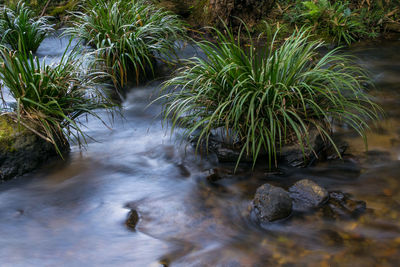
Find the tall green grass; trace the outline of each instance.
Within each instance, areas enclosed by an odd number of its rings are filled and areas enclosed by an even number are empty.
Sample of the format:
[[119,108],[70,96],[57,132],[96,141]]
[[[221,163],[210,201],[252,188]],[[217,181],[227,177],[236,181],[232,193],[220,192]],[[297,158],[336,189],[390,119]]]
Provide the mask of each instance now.
[[176,75],[164,84],[164,90],[169,90],[161,98],[165,100],[164,115],[165,121],[171,121],[171,132],[180,126],[184,128],[184,136],[188,137],[195,132],[200,132],[200,137],[197,142],[197,149],[203,144],[208,145],[209,139],[215,129],[223,127],[226,139],[235,141],[228,144],[240,150],[240,158],[246,155],[252,157],[255,163],[260,153],[264,152],[268,153],[268,166],[276,164],[281,148],[286,144],[299,143],[302,150],[311,149],[309,131],[315,128],[327,143],[331,143],[339,154],[331,135],[334,124],[337,120],[352,128],[365,138],[365,131],[368,127],[367,120],[376,120],[381,108],[369,100],[368,96],[363,90],[363,84],[369,82],[366,73],[354,63],[352,57],[341,54],[338,49],[334,49],[323,55],[318,54],[318,49],[324,45],[321,41],[312,41],[308,32],[304,30],[295,33],[280,46],[275,47],[275,38],[261,49],[249,36],[250,44],[242,44],[241,34],[234,36],[230,30],[225,28],[226,35],[214,28],[219,43],[204,41],[196,43],[205,54],[206,58],[196,57],[189,59]]
[[87,44],[97,49],[96,53],[103,62],[106,69],[112,76],[115,84],[122,87],[127,81],[129,76],[133,76],[138,83],[142,76],[146,77],[154,72],[155,62],[155,58],[161,58],[168,61],[178,47],[177,40],[184,38],[185,34],[184,26],[177,16],[163,10],[157,8],[149,2],[142,0],[86,0],[82,6],[83,11],[75,13],[75,18],[74,27],[70,29],[66,32],[86,41]]
[[1,94],[9,92],[16,102],[16,106],[11,108],[10,116],[44,139],[54,144],[60,154],[59,145],[66,145],[71,140],[76,141],[80,146],[86,144],[86,136],[81,127],[82,115],[90,115],[101,119],[96,112],[99,109],[111,110],[113,106],[98,88],[99,73],[88,73],[82,68],[83,60],[79,58],[77,50],[65,52],[60,63],[48,65],[32,55],[32,52],[26,53],[11,50],[5,47],[0,47],[0,79],[2,83]]
[[34,18],[34,12],[21,1],[16,6],[15,10],[7,8],[6,6],[1,6],[0,21],[0,43],[4,45],[8,46],[14,50],[19,50],[24,49],[29,52],[30,51],[34,53],[38,48],[46,36],[53,31],[53,29],[49,22],[47,17]]

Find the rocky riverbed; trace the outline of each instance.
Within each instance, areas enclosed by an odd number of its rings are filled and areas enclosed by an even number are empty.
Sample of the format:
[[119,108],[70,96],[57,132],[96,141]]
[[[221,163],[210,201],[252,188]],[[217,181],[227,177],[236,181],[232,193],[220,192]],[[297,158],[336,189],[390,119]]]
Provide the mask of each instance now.
[[[377,86],[370,94],[386,109],[387,117],[369,133],[369,153],[364,152],[363,141],[345,128],[337,131],[349,145],[343,160],[333,158],[304,168],[296,168],[286,165],[272,171],[258,166],[253,173],[245,165],[239,167],[236,173],[228,172],[231,163],[221,163],[213,156],[202,158],[194,152],[191,146],[180,146],[175,141],[179,134],[170,139],[156,117],[161,110],[158,104],[145,109],[155,96],[153,90],[159,83],[150,83],[145,86],[132,86],[123,105],[124,119],[117,119],[110,130],[106,129],[96,120],[88,120],[87,133],[95,138],[97,142],[91,140],[87,150],[72,146],[70,155],[66,161],[52,161],[37,172],[0,184],[0,263],[5,266],[57,266],[67,263],[71,266],[111,265],[118,266],[277,266],[282,265],[317,266],[397,266],[400,255],[400,134],[399,53],[400,41],[360,45],[349,52],[360,56],[360,62],[371,71]],[[258,189],[266,184],[288,194],[292,204],[291,214],[272,222],[259,223],[251,217],[253,201]],[[296,200],[304,178],[324,189],[316,190],[318,198],[299,205]],[[60,40],[48,40],[37,53],[50,54],[56,59]],[[190,56],[197,52],[189,46],[184,54]]]

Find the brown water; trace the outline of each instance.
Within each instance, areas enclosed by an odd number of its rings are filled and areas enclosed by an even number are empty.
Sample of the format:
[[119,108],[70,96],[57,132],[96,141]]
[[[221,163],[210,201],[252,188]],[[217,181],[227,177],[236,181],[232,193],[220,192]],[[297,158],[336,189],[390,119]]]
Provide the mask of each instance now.
[[[284,168],[274,174],[258,168],[254,173],[243,172],[214,184],[206,181],[206,170],[215,165],[215,159],[198,159],[190,149],[177,146],[161,128],[160,120],[155,118],[161,107],[154,105],[146,109],[157,83],[131,89],[123,106],[124,119],[117,119],[110,131],[94,120],[89,120],[87,132],[99,142],[91,142],[87,150],[80,151],[74,146],[69,160],[50,164],[37,172],[0,185],[0,266],[159,266],[163,263],[173,266],[368,266],[399,266],[400,259],[400,40],[356,47],[350,51],[360,56],[360,62],[372,72],[378,88],[371,93],[384,107],[389,116],[369,135],[370,153],[364,153],[362,141],[350,133],[344,133],[350,144],[350,152],[355,156],[347,156],[345,160],[321,163],[309,168],[301,169]],[[325,220],[314,214],[293,217],[285,221],[260,227],[248,220],[248,206],[257,186],[269,182],[287,187],[297,180],[306,177],[312,179],[330,190],[340,190],[367,202],[368,212],[356,220]],[[56,59],[65,44],[48,39],[39,51],[39,55],[50,55]],[[141,216],[135,232],[125,225],[130,208],[135,208]],[[186,56],[196,53],[193,49],[187,48]]]

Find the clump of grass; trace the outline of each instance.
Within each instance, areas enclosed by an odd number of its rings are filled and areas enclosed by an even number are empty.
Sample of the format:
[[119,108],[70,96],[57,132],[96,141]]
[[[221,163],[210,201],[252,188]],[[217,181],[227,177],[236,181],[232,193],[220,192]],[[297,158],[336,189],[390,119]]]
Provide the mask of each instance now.
[[67,32],[86,41],[88,45],[94,47],[99,58],[103,60],[106,69],[112,76],[115,84],[121,87],[125,84],[131,71],[137,82],[141,77],[154,72],[155,58],[162,58],[166,60],[174,53],[178,46],[176,41],[184,37],[185,33],[184,26],[177,16],[156,7],[150,3],[143,0],[89,0],[82,6],[83,12],[75,12],[75,18],[74,27],[69,29]]
[[237,164],[243,156],[251,156],[255,163],[260,153],[265,151],[268,155],[268,166],[276,164],[281,149],[285,144],[298,143],[302,150],[312,149],[309,136],[310,129],[316,129],[325,141],[332,144],[340,156],[336,146],[331,137],[333,126],[336,121],[346,124],[365,138],[365,131],[368,127],[367,121],[376,119],[381,108],[370,101],[366,93],[362,90],[363,84],[369,81],[364,71],[354,64],[351,57],[339,53],[337,48],[321,56],[317,51],[324,43],[310,39],[310,34],[303,30],[295,33],[279,47],[274,47],[275,36],[270,45],[266,45],[264,49],[257,49],[256,41],[248,37],[250,44],[242,45],[240,32],[236,39],[230,30],[226,28],[227,36],[215,29],[219,42],[215,44],[207,41],[196,43],[205,54],[206,58],[195,57],[188,60],[186,66],[179,70],[176,77],[170,79],[164,85],[164,90],[171,90],[161,97],[165,102],[163,115],[166,121],[171,120],[171,131],[180,126],[185,127],[184,136],[188,137],[196,132],[200,133],[197,143],[197,149],[208,143],[210,137],[217,128],[224,128],[226,139],[235,140],[231,145],[239,149],[240,155]]
[[59,64],[48,65],[32,55],[32,52],[28,53],[12,51],[5,47],[0,47],[0,78],[2,82],[1,94],[8,92],[16,101],[16,105],[5,109],[11,110],[10,116],[36,134],[55,145],[56,150],[61,154],[60,147],[66,145],[72,139],[80,145],[86,145],[86,136],[81,127],[81,115],[89,115],[102,119],[96,114],[96,109],[106,109],[111,110],[113,106],[98,88],[99,73],[87,73],[81,68],[83,61],[77,57],[77,51],[65,52]]
[[8,46],[14,50],[21,50],[30,51],[34,53],[38,48],[46,36],[53,31],[53,29],[49,22],[47,17],[34,18],[34,12],[30,9],[21,0],[13,11],[5,6],[1,6],[0,23],[0,43],[4,45]]

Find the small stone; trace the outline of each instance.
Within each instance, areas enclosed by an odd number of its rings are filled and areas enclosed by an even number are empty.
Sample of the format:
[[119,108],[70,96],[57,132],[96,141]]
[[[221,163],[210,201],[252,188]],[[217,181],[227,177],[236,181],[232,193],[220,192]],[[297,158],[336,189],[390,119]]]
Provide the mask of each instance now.
[[257,189],[255,196],[252,203],[252,208],[254,213],[259,221],[263,223],[269,222],[285,218],[291,214],[292,210],[292,201],[287,191],[279,187],[276,187],[269,184],[264,184]]
[[304,179],[297,182],[291,187],[289,189],[289,194],[293,201],[293,206],[294,210],[301,211],[306,211],[317,207],[324,203],[328,199],[329,195],[326,189],[320,186],[314,182],[308,179]]
[[135,210],[131,210],[128,215],[128,220],[127,218],[126,224],[128,228],[135,231],[136,229],[137,224],[139,220],[139,215],[137,211]]

